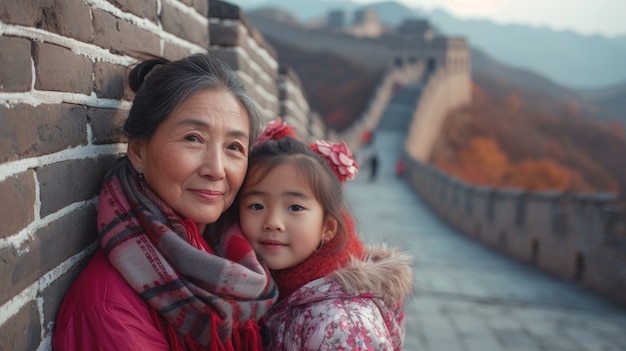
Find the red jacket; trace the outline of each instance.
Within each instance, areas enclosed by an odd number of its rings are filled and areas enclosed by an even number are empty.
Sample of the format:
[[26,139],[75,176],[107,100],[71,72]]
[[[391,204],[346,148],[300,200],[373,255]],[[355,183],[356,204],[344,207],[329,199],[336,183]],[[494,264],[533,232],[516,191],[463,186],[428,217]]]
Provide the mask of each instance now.
[[58,313],[52,339],[53,350],[58,351],[109,350],[136,350],[149,351],[158,350],[169,351],[169,346],[165,335],[162,331],[156,319],[152,316],[150,307],[128,284],[117,270],[112,266],[99,248],[98,251],[70,288],[62,304]]

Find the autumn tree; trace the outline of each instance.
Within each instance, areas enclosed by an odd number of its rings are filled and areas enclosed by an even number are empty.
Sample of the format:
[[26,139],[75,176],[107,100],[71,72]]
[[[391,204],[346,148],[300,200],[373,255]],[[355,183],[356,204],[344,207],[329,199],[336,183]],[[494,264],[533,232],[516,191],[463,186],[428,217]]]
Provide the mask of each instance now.
[[507,182],[511,185],[529,191],[535,191],[558,190],[564,191],[569,189],[572,183],[572,172],[566,168],[560,165],[553,160],[547,159],[540,159],[538,160],[525,160],[511,165],[509,170]]

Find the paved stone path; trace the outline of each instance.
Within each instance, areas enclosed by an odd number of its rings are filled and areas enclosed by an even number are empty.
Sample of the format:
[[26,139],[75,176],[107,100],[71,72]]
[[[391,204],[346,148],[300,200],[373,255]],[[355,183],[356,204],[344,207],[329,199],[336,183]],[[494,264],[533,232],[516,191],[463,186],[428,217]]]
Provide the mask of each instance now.
[[364,240],[371,242],[383,241],[402,246],[416,258],[415,270],[417,295],[406,303],[407,330],[404,350],[411,351],[536,351],[626,351],[626,309],[618,307],[577,285],[557,279],[496,252],[457,232],[436,217],[402,179],[396,179],[393,173],[393,166],[401,145],[401,136],[394,132],[376,131],[375,146],[381,156],[379,177],[376,181],[370,182],[368,171],[365,166],[355,180],[346,182],[347,194]]

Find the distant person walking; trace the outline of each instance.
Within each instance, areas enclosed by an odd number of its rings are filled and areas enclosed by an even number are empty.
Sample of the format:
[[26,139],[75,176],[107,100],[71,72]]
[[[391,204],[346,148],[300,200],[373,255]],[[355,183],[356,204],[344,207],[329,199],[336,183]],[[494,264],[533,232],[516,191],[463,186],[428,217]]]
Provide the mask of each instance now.
[[369,159],[370,165],[370,181],[375,181],[377,177],[379,162],[378,155],[375,151],[371,153],[370,160]]
[[375,181],[377,177],[379,165],[379,161],[378,154],[372,142],[373,134],[371,131],[366,131],[363,135],[363,147],[360,154],[360,164],[364,165],[364,169],[369,168],[370,173],[369,180],[371,181]]
[[400,178],[404,175],[405,169],[405,165],[404,160],[400,159],[396,161],[395,168],[395,173],[398,178]]

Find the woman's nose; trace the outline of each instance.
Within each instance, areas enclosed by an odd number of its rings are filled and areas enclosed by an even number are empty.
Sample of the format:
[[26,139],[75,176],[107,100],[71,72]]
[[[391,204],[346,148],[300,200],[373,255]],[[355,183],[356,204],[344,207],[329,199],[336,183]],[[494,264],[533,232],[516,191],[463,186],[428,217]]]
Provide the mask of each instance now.
[[209,147],[202,157],[202,163],[199,171],[202,176],[206,176],[215,179],[221,179],[225,177],[225,173],[224,162],[223,158],[224,156],[219,148],[213,147]]

